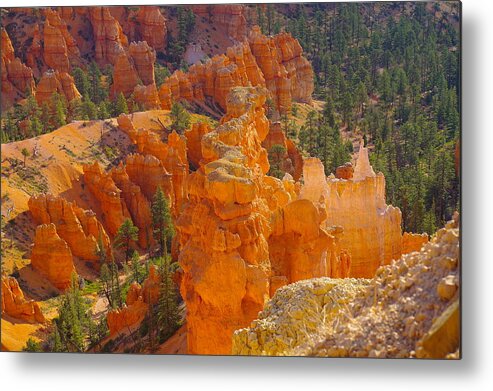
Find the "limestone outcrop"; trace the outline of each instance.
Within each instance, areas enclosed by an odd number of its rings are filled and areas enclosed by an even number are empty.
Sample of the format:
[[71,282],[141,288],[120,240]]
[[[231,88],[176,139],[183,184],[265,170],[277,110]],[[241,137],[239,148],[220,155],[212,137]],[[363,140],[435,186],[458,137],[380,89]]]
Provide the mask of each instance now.
[[[424,245],[420,251],[406,254],[389,265],[381,266],[372,280],[358,279],[344,279],[340,280],[322,279],[306,280],[280,288],[249,328],[236,331],[233,338],[233,354],[308,355],[335,357],[424,358],[457,358],[460,344],[460,319],[458,303],[460,293],[459,274],[459,232],[458,215],[445,227],[437,232],[430,242]],[[445,280],[453,293],[444,297],[440,292]]]
[[236,330],[233,336],[232,355],[260,355],[275,356],[284,355],[296,348],[308,344],[315,334],[319,332],[325,317],[333,318],[346,307],[357,294],[362,292],[369,284],[369,280],[352,278],[344,279],[317,278],[300,281],[280,288],[259,314],[257,319],[252,322],[249,328]]
[[291,101],[311,102],[311,95],[314,89],[313,78],[313,71],[308,60],[302,56],[302,48],[298,41],[288,33],[282,33],[272,37],[267,37],[262,34],[258,26],[254,26],[249,35],[248,40],[252,53],[255,57],[258,65],[262,71],[266,85],[270,92],[276,106],[278,110],[282,112],[289,111],[291,107]]
[[319,159],[315,158],[306,159],[304,165],[304,185],[301,190],[300,198],[308,199],[315,203],[322,202],[327,212],[326,226],[342,226],[344,233],[341,239],[341,246],[347,250],[351,257],[351,265],[350,276],[371,278],[379,266],[387,264],[393,259],[398,259],[402,252],[401,213],[399,209],[385,203],[385,179],[382,173],[375,174],[369,162],[367,149],[361,145],[354,173],[352,179],[343,179],[332,177],[326,178],[323,166]]
[[70,69],[70,65],[68,55],[68,51],[66,42],[61,30],[57,27],[50,24],[50,18],[47,18],[44,24],[43,31],[43,49],[44,61],[49,68],[62,72],[68,73]]
[[87,165],[83,166],[84,178],[84,182],[89,190],[99,203],[101,213],[101,219],[103,224],[111,236],[115,236],[119,228],[126,218],[130,218],[130,214],[124,201],[121,196],[121,191],[116,185],[110,174],[104,172],[97,161],[92,165]]
[[142,295],[142,287],[136,282],[131,284],[126,297],[126,304],[121,308],[110,310],[107,315],[107,323],[110,337],[116,336],[120,331],[128,329],[133,326],[142,322],[148,310],[148,306],[144,301]]
[[[46,8],[44,11],[46,17],[46,21],[44,27],[44,55],[46,64],[51,67],[61,72],[69,72],[70,68],[70,65],[81,63],[80,51],[77,42],[69,31],[67,23],[64,19],[62,19],[59,12],[50,8]],[[46,27],[49,22],[51,34],[56,36],[55,40],[51,39],[47,36],[47,32]],[[65,56],[68,59],[69,67],[65,69]],[[59,33],[54,31],[53,29],[57,29]],[[64,65],[61,67],[58,65]]]
[[2,276],[2,283],[1,306],[1,312],[14,318],[22,320],[31,323],[44,323],[46,320],[40,309],[39,304],[35,301],[26,299],[22,290],[19,285],[18,281],[13,277]]
[[203,64],[193,64],[187,73],[177,70],[159,87],[159,95],[163,109],[170,109],[172,102],[182,99],[199,104],[207,103],[212,109],[216,103],[222,111],[226,109],[226,98],[231,88],[241,86],[267,86],[278,110],[284,112],[290,109],[292,100],[310,102],[313,89],[313,73],[310,63],[302,55],[301,45],[289,34],[283,33],[271,38],[262,35],[259,28],[254,27],[247,41],[228,48],[225,54],[215,56]]
[[1,28],[1,84],[2,100],[1,104],[3,109],[7,107],[17,100],[25,96],[26,92],[34,93],[35,84],[32,69],[22,63],[20,59],[15,57],[15,52],[8,34],[4,28]]
[[136,18],[138,20],[140,33],[142,40],[146,41],[148,45],[157,51],[165,51],[166,47],[167,27],[165,18],[160,11],[158,7],[154,6],[144,6],[139,8]]
[[246,38],[247,23],[245,15],[245,6],[240,4],[217,4],[213,6],[203,5],[196,5],[192,6],[193,12],[198,16],[208,19],[210,23],[220,29],[223,29],[232,40],[238,41],[242,41]]
[[114,65],[119,55],[124,49],[128,47],[128,40],[123,32],[122,28],[116,19],[111,14],[108,7],[91,7],[89,13],[89,18],[92,25],[95,44],[95,55],[96,61],[101,65],[110,64]]
[[281,123],[279,122],[270,123],[269,132],[265,140],[263,141],[262,146],[268,151],[275,145],[280,145],[284,147],[286,151],[284,155],[281,158],[282,164],[280,168],[281,170],[290,174],[296,182],[299,180],[303,171],[303,158],[293,141],[287,138],[281,127]]
[[111,246],[109,238],[101,223],[98,221],[94,212],[90,210],[85,210],[59,196],[54,196],[50,194],[42,194],[37,196],[33,196],[29,199],[28,204],[29,209],[37,225],[53,223],[56,227],[57,233],[67,243],[70,248],[72,255],[78,257],[83,260],[94,262],[96,267],[99,267],[99,256],[97,255],[100,243],[109,257],[111,254]]
[[61,290],[65,290],[70,286],[72,275],[76,273],[70,248],[65,240],[61,239],[57,232],[55,224],[51,223],[39,225],[36,229],[34,243],[31,254],[31,262],[33,269],[37,271],[44,276],[57,288]]
[[229,354],[231,350],[231,339],[233,331],[248,324],[263,306],[270,294],[271,262],[269,258],[268,238],[270,234],[269,218],[272,212],[290,202],[292,196],[282,181],[265,175],[269,168],[266,151],[260,146],[268,132],[268,121],[265,115],[264,105],[268,92],[262,87],[235,88],[231,90],[226,101],[227,113],[221,120],[219,127],[202,136],[202,156],[199,168],[187,178],[189,198],[176,222],[179,245],[179,263],[183,270],[180,289],[187,307],[188,353],[213,354]]
[[125,51],[121,51],[118,55],[115,62],[114,66],[113,79],[113,83],[111,89],[112,96],[116,96],[122,92],[125,97],[129,97],[133,93],[134,89],[139,83],[139,76],[134,66],[133,60]]
[[68,102],[76,99],[80,99],[81,95],[75,85],[73,77],[67,73],[50,70],[47,70],[43,75],[37,86],[36,90],[35,97],[39,105],[50,101],[54,93],[58,93],[65,97]]

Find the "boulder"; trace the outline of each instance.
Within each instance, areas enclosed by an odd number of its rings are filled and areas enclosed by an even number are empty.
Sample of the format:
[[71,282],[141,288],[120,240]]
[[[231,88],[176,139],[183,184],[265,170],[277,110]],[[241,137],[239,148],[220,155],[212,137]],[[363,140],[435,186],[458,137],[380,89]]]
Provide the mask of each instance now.
[[29,323],[44,323],[46,320],[40,309],[39,304],[35,301],[26,299],[23,292],[20,287],[17,280],[13,277],[2,276],[2,286],[1,305],[2,313]]

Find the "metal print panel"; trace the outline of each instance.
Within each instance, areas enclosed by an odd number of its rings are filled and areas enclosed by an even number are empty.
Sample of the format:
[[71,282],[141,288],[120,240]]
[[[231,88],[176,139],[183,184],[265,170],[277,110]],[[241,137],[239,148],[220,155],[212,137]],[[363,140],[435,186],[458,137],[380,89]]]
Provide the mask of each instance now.
[[104,353],[300,356],[441,359],[460,359],[460,168],[461,6],[459,2],[356,2],[344,3],[55,7],[1,9],[1,136],[2,290],[1,351]]

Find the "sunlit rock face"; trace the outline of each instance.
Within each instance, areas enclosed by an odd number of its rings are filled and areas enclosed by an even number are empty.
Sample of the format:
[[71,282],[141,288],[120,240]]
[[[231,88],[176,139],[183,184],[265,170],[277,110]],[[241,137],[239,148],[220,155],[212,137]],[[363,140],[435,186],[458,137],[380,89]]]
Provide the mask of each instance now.
[[111,247],[109,238],[101,223],[98,221],[94,212],[90,210],[84,210],[73,203],[69,202],[61,197],[48,194],[42,194],[37,196],[32,196],[29,200],[28,205],[33,218],[37,224],[55,224],[59,237],[66,241],[70,248],[72,255],[76,256],[83,260],[95,263],[95,266],[99,267],[99,257],[98,254],[100,244],[109,257],[111,254]]
[[39,304],[33,300],[27,300],[17,280],[13,277],[2,276],[1,307],[2,314],[5,314],[17,319],[25,321],[29,323],[44,323],[46,320],[39,307]]
[[35,95],[36,100],[40,106],[41,105],[46,102],[50,102],[54,93],[58,93],[62,96],[66,98],[68,102],[82,97],[76,86],[73,77],[67,73],[50,70],[47,70],[42,76],[36,88]]
[[326,226],[341,226],[344,232],[341,238],[341,246],[349,251],[351,259],[350,277],[372,277],[379,266],[387,264],[393,259],[398,259],[402,251],[401,213],[399,209],[385,203],[385,179],[382,173],[375,174],[369,162],[367,149],[361,144],[358,158],[352,178],[346,179],[332,177],[326,178],[322,164],[319,159],[314,158],[306,159],[304,165],[304,185],[301,190],[300,197],[308,199],[316,203],[324,203],[327,214]]
[[58,289],[64,290],[70,287],[72,275],[76,273],[70,248],[65,240],[61,239],[56,230],[55,224],[52,223],[39,225],[36,229],[34,243],[31,254],[31,262],[33,269],[37,271],[45,277]]
[[203,64],[195,64],[190,67],[188,72],[176,71],[160,86],[159,93],[162,109],[169,109],[174,101],[185,100],[199,104],[204,104],[210,99],[222,109],[226,110],[226,98],[229,92],[233,87],[244,86],[263,86],[267,88],[277,110],[284,113],[291,108],[292,101],[310,102],[313,89],[313,72],[310,64],[302,53],[302,49],[298,41],[289,34],[284,33],[271,37],[263,36],[256,25],[252,30],[247,40],[234,46],[227,48],[226,53],[214,57]]
[[121,26],[117,20],[112,16],[108,7],[90,7],[89,18],[93,29],[93,33],[95,44],[95,57],[97,62],[101,65],[110,64],[114,65],[119,55],[128,45],[128,40],[123,31]]

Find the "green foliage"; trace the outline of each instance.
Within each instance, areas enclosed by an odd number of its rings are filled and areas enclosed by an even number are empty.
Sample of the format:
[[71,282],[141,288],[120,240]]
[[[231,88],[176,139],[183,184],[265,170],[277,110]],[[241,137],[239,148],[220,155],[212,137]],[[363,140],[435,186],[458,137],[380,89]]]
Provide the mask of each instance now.
[[27,341],[25,347],[23,347],[22,351],[31,352],[42,352],[42,349],[41,344],[30,337]]
[[92,330],[96,328],[91,316],[90,305],[83,297],[79,288],[77,278],[74,274],[69,290],[61,297],[61,301],[58,310],[58,317],[53,320],[53,331],[49,338],[48,343],[52,351],[57,352],[85,352],[87,345],[87,340],[90,336]]
[[269,149],[268,153],[268,157],[270,165],[269,175],[273,176],[279,179],[282,179],[286,173],[282,169],[282,163],[285,155],[287,151],[285,147],[279,144],[275,144]]
[[125,256],[125,263],[127,263],[129,258],[132,254],[132,243],[138,239],[138,235],[139,229],[133,223],[131,219],[127,218],[122,224],[119,228],[115,237],[114,247],[123,249]]
[[165,256],[160,260],[159,271],[160,278],[159,297],[157,307],[157,318],[158,330],[161,344],[163,342],[173,335],[180,325],[180,317],[176,292],[176,287],[172,279],[173,266],[169,256]]
[[127,102],[124,95],[120,92],[117,97],[114,108],[114,115],[117,116],[123,113],[128,114],[129,110],[128,109]]
[[175,233],[170,212],[169,201],[160,187],[159,186],[153,198],[152,207],[151,205],[153,236],[160,246],[160,252],[162,256],[166,256],[167,252],[167,243],[171,240]]
[[163,66],[160,64],[156,62],[155,64],[154,71],[155,80],[157,88],[159,88],[164,81],[170,76],[170,73],[167,67]]
[[183,105],[177,102],[174,102],[171,108],[170,116],[172,120],[171,128],[180,134],[183,134],[184,130],[188,128],[190,125],[191,120],[191,116],[189,112],[185,108]]

